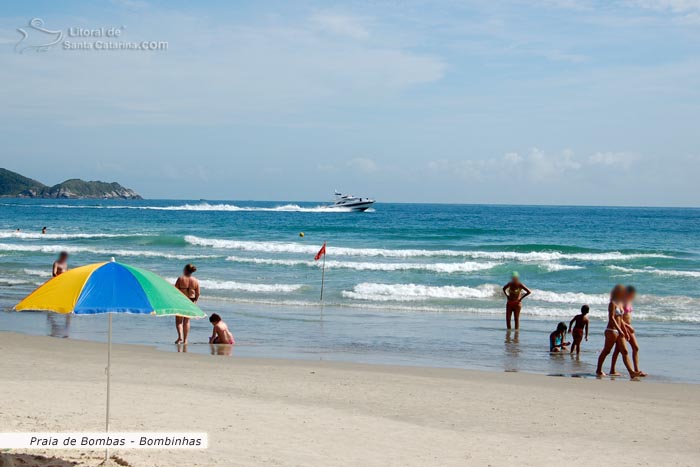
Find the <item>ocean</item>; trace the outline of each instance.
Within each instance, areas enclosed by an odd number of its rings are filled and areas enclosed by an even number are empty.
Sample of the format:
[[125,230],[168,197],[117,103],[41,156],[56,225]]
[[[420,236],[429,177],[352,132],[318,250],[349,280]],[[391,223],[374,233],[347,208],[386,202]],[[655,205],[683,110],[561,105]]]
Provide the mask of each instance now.
[[[11,307],[50,276],[51,265],[59,251],[69,251],[71,267],[111,259],[155,271],[173,282],[187,262],[195,263],[202,290],[202,309],[222,314],[237,338],[231,357],[306,358],[409,365],[450,367],[590,377],[602,342],[609,291],[615,283],[634,284],[639,294],[633,317],[641,345],[640,366],[651,375],[649,381],[700,382],[700,209],[513,206],[379,203],[368,212],[332,212],[322,208],[323,203],[235,201],[162,201],[28,200],[0,199],[0,308],[0,330],[98,340],[105,339],[105,319],[100,316],[66,316],[10,312]],[[172,319],[137,316],[116,316],[115,341],[152,345],[175,352]],[[549,355],[547,337],[559,321],[569,321],[585,303],[591,306],[591,334],[580,359]],[[503,286],[514,269],[534,294],[525,300],[519,333],[505,331]],[[205,319],[194,323],[189,352],[220,353],[206,344],[211,326]],[[319,301],[322,263],[313,258],[325,241],[327,245],[324,302]]]

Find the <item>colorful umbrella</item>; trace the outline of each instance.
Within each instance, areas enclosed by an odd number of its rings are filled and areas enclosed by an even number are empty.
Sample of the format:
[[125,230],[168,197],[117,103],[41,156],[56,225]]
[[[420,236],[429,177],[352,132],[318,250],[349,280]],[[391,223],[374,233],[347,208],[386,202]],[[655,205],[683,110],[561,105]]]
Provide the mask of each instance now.
[[58,313],[92,314],[105,313],[129,313],[168,316],[174,315],[197,318],[206,316],[199,308],[169,283],[154,273],[113,261],[88,265],[71,270],[48,281],[15,306],[15,310],[51,311]]
[[[119,263],[113,261],[82,266],[64,273],[46,282],[14,307],[16,311],[49,311],[58,313],[91,314],[108,313],[108,348],[107,381],[106,430],[109,433],[110,379],[112,331],[112,313],[150,314],[160,316],[183,316],[193,318],[200,318],[206,316],[200,309],[171,284],[152,272]],[[105,457],[105,465],[109,462],[109,454],[107,449]]]

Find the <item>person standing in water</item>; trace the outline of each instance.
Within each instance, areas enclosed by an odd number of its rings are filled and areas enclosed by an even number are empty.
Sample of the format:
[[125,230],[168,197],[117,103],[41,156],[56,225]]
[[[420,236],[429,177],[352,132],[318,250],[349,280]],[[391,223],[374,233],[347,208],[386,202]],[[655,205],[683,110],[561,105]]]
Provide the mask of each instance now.
[[519,317],[522,307],[522,300],[533,292],[520,281],[518,272],[514,271],[511,277],[511,281],[503,287],[503,294],[507,297],[506,310],[506,317],[507,329],[511,330],[511,316],[514,316],[515,325],[515,329],[519,330]]
[[56,277],[65,272],[68,271],[68,263],[67,263],[69,255],[66,251],[61,251],[58,258],[53,264],[52,269],[52,277]]
[[577,357],[580,353],[581,343],[584,338],[584,331],[585,333],[585,340],[588,341],[589,320],[587,316],[590,310],[589,305],[583,305],[581,308],[581,313],[575,316],[570,322],[568,328],[568,332],[572,334],[573,338],[573,343],[570,352],[572,354],[576,351]]
[[[633,302],[636,296],[636,291],[635,287],[630,285],[626,287],[626,296],[624,302],[622,320],[626,325],[628,325],[629,337],[628,341],[632,350],[632,359],[634,370],[638,373],[640,377],[644,377],[648,375],[639,369],[639,347],[635,331],[632,326],[632,322]],[[616,348],[613,353],[610,371],[610,375],[619,375],[615,367],[620,351]]]
[[632,379],[637,378],[640,374],[632,366],[628,353],[626,344],[629,336],[629,326],[623,321],[622,317],[624,313],[624,302],[626,294],[626,288],[622,285],[616,285],[612,291],[610,297],[610,302],[608,308],[608,323],[604,333],[605,339],[604,347],[599,355],[596,372],[596,376],[607,376],[602,370],[606,358],[610,353],[614,346],[622,355],[623,361]]
[[[179,290],[189,299],[194,303],[196,303],[200,295],[200,288],[198,280],[193,275],[197,268],[191,264],[187,264],[183,270],[183,274],[176,280],[175,287]],[[190,318],[182,316],[176,316],[176,327],[178,335],[177,339],[174,343],[178,344],[188,344],[187,340],[190,329]]]
[[41,231],[41,234],[44,235],[45,235],[47,231],[47,227],[45,226],[44,226]]

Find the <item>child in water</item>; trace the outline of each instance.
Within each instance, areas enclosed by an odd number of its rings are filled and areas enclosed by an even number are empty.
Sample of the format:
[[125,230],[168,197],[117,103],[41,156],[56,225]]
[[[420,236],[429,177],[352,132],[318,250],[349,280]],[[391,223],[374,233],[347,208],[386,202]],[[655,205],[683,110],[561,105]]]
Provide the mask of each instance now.
[[564,338],[567,330],[567,326],[564,322],[560,322],[557,327],[556,330],[551,333],[549,338],[550,340],[550,352],[562,352],[566,350],[566,346],[570,345],[570,342],[564,342]]
[[[581,309],[581,313],[577,315],[571,320],[567,331],[572,334],[573,342],[570,352],[572,355],[575,349],[578,356],[579,355],[581,342],[584,337],[584,331],[585,333],[585,340],[588,341],[588,337],[589,321],[587,315],[589,312],[589,305],[583,305]],[[573,331],[571,330],[573,325]]]
[[228,327],[218,314],[214,313],[209,318],[210,323],[213,325],[213,330],[212,335],[209,340],[209,344],[227,344],[231,345],[235,344],[234,338]]

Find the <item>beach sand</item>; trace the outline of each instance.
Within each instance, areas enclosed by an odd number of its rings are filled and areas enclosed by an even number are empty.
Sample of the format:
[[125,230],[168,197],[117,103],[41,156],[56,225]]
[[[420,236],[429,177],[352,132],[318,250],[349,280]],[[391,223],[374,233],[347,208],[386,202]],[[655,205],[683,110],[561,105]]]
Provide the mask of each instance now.
[[[251,359],[162,352],[147,347],[115,345],[113,353],[112,430],[117,431],[178,431],[209,432],[209,450],[118,450],[114,452],[130,466],[450,466],[635,465],[697,465],[700,452],[700,386],[692,385],[553,377],[516,373],[494,373],[447,369],[361,365],[335,362]],[[0,333],[0,431],[102,431],[104,418],[106,344],[5,333]],[[52,465],[98,465],[102,451],[38,451],[3,454],[8,466],[23,453],[64,459]],[[52,464],[25,456],[23,466]]]

